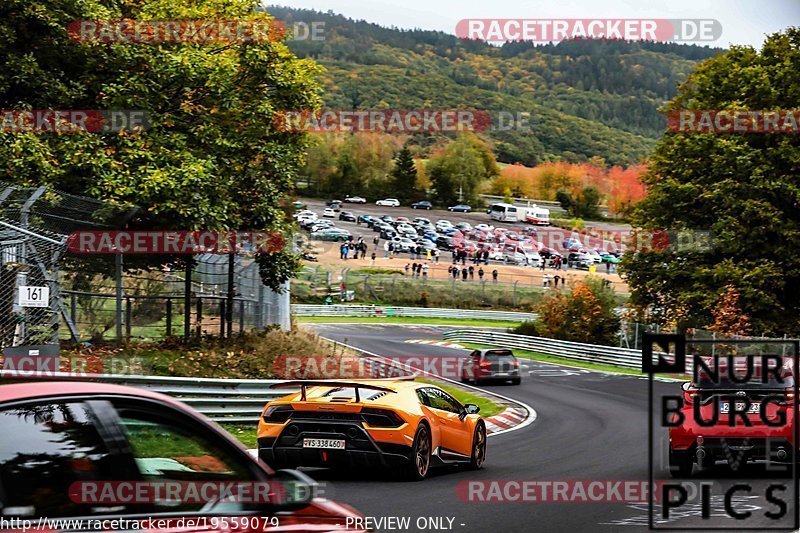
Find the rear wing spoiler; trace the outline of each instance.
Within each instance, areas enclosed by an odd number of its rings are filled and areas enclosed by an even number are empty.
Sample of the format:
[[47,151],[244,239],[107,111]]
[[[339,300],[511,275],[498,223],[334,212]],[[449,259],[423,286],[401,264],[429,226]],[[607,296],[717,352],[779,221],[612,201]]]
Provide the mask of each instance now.
[[387,387],[351,381],[319,380],[294,380],[272,385],[270,389],[292,388],[301,387],[301,401],[306,401],[307,397],[307,387],[315,387],[319,386],[326,387],[350,387],[355,389],[355,402],[360,402],[360,389],[380,391],[385,392],[396,393],[396,391]]

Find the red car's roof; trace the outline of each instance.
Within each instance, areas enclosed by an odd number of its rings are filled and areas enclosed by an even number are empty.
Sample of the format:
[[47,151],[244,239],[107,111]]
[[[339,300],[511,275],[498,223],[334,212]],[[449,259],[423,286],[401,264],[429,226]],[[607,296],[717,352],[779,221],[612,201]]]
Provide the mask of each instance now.
[[0,403],[30,399],[69,395],[122,395],[153,399],[184,409],[186,407],[168,396],[158,393],[132,387],[84,381],[42,381],[21,382],[7,381],[0,383]]

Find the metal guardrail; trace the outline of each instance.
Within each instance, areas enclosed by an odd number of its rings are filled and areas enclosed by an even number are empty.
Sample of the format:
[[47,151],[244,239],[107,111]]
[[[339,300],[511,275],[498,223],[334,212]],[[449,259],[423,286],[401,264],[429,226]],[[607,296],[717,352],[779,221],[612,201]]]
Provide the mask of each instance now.
[[281,380],[231,379],[119,375],[59,373],[52,374],[53,378],[61,380],[85,380],[143,388],[171,396],[185,403],[216,422],[233,423],[256,423],[267,402],[298,391],[300,389],[289,389],[271,390],[271,386],[283,381]]
[[535,319],[536,315],[532,313],[517,312],[457,309],[402,307],[366,305],[329,305],[295,304],[291,307],[293,316],[339,316],[362,317],[427,317],[473,319],[495,320],[526,321]]
[[467,330],[454,330],[445,333],[444,338],[451,341],[458,341],[492,345],[508,348],[526,350],[578,361],[604,364],[628,368],[640,369],[642,362],[642,352],[637,350],[608,346],[579,343],[546,338],[489,331]]

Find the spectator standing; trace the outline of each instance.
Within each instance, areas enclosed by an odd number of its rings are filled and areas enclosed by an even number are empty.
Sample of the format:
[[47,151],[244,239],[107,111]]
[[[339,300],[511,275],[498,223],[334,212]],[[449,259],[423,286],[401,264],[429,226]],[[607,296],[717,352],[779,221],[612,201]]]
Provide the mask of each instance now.
[[373,251],[371,255],[371,266],[375,266],[376,260],[376,252]]
[[405,275],[408,275],[410,266],[407,262],[404,268],[405,271]]
[[497,284],[498,278],[498,271],[499,270],[495,269],[492,271],[492,275],[493,283],[496,284]]
[[482,267],[479,267],[478,274],[479,278],[479,282],[480,280],[482,283],[484,276],[484,271]]
[[468,276],[468,272],[467,268],[463,268],[462,266],[462,281],[466,281]]
[[474,266],[470,265],[469,270],[468,268],[469,278],[470,280],[474,280],[474,275],[475,271]]
[[428,264],[426,263],[421,265],[422,275],[423,279],[427,279],[428,271]]
[[388,258],[391,249],[389,241],[386,241],[384,244],[384,258]]

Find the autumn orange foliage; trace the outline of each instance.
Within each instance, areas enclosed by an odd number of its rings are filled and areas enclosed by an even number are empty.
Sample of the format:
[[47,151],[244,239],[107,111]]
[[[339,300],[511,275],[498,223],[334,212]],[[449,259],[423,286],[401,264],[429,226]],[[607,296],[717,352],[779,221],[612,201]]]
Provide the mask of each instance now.
[[600,163],[578,163],[557,162],[542,164],[535,167],[528,167],[518,164],[506,166],[492,184],[490,194],[526,197],[544,200],[555,200],[556,191],[563,189],[575,194],[585,187],[594,186],[600,191],[611,214],[622,214],[630,205],[644,198],[646,190],[640,179],[645,170],[645,165],[638,165],[625,168],[616,166],[609,168]]

